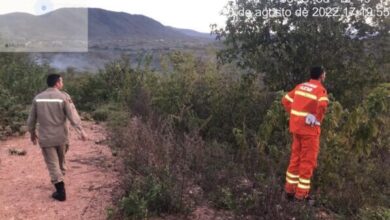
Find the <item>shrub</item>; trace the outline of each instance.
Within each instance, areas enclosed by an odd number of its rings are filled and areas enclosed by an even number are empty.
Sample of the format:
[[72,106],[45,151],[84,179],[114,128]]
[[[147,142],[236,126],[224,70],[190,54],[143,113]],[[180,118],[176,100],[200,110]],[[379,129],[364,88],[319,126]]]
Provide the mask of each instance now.
[[381,220],[390,219],[390,210],[389,208],[379,207],[377,208],[367,208],[360,210],[359,217],[360,219],[365,220]]
[[106,108],[99,108],[93,112],[92,113],[92,118],[96,121],[106,121],[108,118],[110,114],[110,111]]
[[44,79],[48,70],[48,66],[40,66],[34,63],[34,62],[28,55],[20,53],[20,54],[7,54],[0,54],[0,100],[1,98],[0,107],[0,139],[3,139],[13,134],[23,134],[26,129],[22,129],[26,122],[28,114],[28,109],[27,107],[31,102],[34,96],[40,91],[45,88],[45,83]]
[[127,218],[133,218],[148,217],[165,213],[172,213],[188,210],[192,203],[191,199],[184,199],[193,179],[188,175],[195,156],[193,152],[202,147],[202,142],[195,136],[181,136],[176,134],[173,129],[172,124],[169,120],[149,119],[146,123],[134,116],[125,127],[113,128],[111,135],[111,146],[125,157],[125,164],[126,176],[124,184],[126,193],[120,203],[120,207],[119,211]]

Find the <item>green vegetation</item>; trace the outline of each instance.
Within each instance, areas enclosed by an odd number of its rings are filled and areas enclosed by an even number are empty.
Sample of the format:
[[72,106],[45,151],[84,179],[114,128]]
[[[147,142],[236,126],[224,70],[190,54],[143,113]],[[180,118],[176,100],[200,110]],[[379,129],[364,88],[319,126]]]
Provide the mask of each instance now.
[[[319,212],[333,218],[387,219],[389,210],[389,192],[390,174],[388,169],[390,156],[389,141],[389,107],[390,85],[385,83],[378,84],[372,89],[367,90],[360,103],[347,108],[333,97],[323,127],[319,165],[315,175],[313,192],[317,199],[316,207],[291,204],[282,199],[282,188],[290,151],[290,136],[288,132],[287,116],[279,102],[284,92],[271,92],[262,82],[260,77],[254,74],[243,73],[232,65],[219,66],[215,63],[198,59],[192,55],[176,52],[164,58],[163,71],[155,71],[144,65],[134,68],[130,66],[125,57],[109,64],[97,75],[79,75],[65,74],[66,88],[72,95],[77,106],[83,110],[91,113],[95,120],[107,120],[110,130],[110,143],[115,153],[124,158],[124,194],[117,207],[109,210],[110,218],[140,219],[162,214],[189,213],[198,205],[208,203],[211,207],[232,211],[238,216],[261,216],[266,219],[283,219],[295,217],[301,219],[319,218]],[[25,110],[31,101],[23,101],[26,97],[13,96],[11,83],[2,81],[3,101],[0,106],[8,111],[2,111],[2,127],[7,127],[6,123],[25,122],[26,114],[9,109],[18,108]],[[39,84],[26,87],[31,91],[41,91],[45,86]],[[42,75],[37,75],[43,82],[45,66],[41,70]],[[35,93],[30,92],[27,99],[32,99]]]
[[[78,108],[91,114],[96,121],[107,121],[111,148],[124,161],[123,197],[108,211],[110,219],[142,219],[165,214],[189,214],[195,207],[206,204],[212,208],[232,211],[237,218],[252,217],[256,219],[388,219],[390,207],[390,135],[389,26],[388,18],[375,20],[375,26],[371,26],[359,17],[345,20],[326,18],[305,19],[293,17],[285,23],[275,19],[245,19],[229,14],[226,28],[214,30],[226,45],[219,53],[219,63],[208,61],[183,52],[174,52],[161,58],[161,70],[155,70],[150,67],[150,56],[143,57],[138,66],[131,66],[127,56],[110,63],[96,75],[84,74],[65,74],[66,88],[72,96]],[[280,100],[285,91],[307,78],[307,68],[314,64],[323,64],[328,70],[328,80],[326,86],[331,94],[331,100],[322,130],[321,145],[317,169],[314,176],[312,193],[316,198],[316,205],[312,207],[302,204],[293,204],[282,199],[282,194],[286,168],[289,159],[291,139],[288,129],[288,116],[281,105]],[[46,67],[36,65],[24,55],[0,55],[0,130],[14,130],[16,124],[26,120],[25,110],[35,93],[44,87],[44,75],[50,70]],[[275,1],[238,1],[229,5],[233,11],[248,8],[256,9]],[[354,38],[346,34],[348,25],[354,26],[358,32]],[[288,25],[295,25],[295,29],[290,30]]]
[[[131,68],[124,58],[110,64],[99,74],[90,78],[106,98],[94,96],[85,105],[96,106],[111,117],[111,145],[125,160],[127,177],[125,183],[126,192],[113,216],[120,218],[138,219],[164,213],[187,213],[198,205],[208,201],[214,208],[232,210],[239,216],[262,216],[267,219],[282,219],[296,217],[302,219],[318,218],[318,212],[324,212],[332,218],[365,218],[386,216],[389,205],[389,156],[389,108],[390,84],[379,83],[372,89],[367,90],[360,103],[346,108],[333,97],[323,127],[319,165],[315,175],[313,193],[317,199],[316,207],[295,206],[282,200],[282,189],[291,143],[286,114],[280,103],[283,92],[270,92],[262,83],[259,77],[253,74],[236,75],[229,65],[219,68],[215,63],[199,60],[191,55],[175,52],[164,60],[170,65],[162,72],[150,70],[147,66],[143,68]],[[115,114],[119,109],[127,113]],[[103,103],[117,103],[110,106]]]
[[6,136],[22,134],[26,132],[26,128],[22,126],[26,125],[26,119],[28,115],[27,107],[36,93],[44,88],[46,74],[49,68],[46,66],[40,66],[34,63],[34,61],[29,58],[27,54],[2,54],[0,57],[0,133],[0,139],[4,139]]

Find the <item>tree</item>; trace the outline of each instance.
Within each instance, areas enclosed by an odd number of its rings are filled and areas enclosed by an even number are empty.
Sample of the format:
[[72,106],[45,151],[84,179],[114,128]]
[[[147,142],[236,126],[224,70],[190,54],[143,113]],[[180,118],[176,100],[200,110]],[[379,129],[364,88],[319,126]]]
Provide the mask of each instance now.
[[[224,13],[227,19],[225,28],[214,26],[213,30],[219,40],[223,40],[225,48],[219,51],[218,58],[221,63],[235,63],[241,68],[254,70],[257,74],[264,74],[265,85],[272,90],[290,90],[294,85],[307,79],[308,68],[313,65],[325,65],[328,75],[328,89],[342,102],[348,104],[358,103],[366,88],[374,85],[383,78],[385,69],[383,68],[386,53],[376,54],[374,47],[384,43],[389,34],[390,6],[386,6],[384,2],[380,0],[362,1],[354,0],[349,4],[344,4],[339,1],[317,0],[287,1],[279,0],[238,0],[229,2]],[[376,9],[376,14],[367,14],[370,9]],[[307,16],[297,13],[307,10]],[[364,12],[364,15],[360,15],[356,12]]]

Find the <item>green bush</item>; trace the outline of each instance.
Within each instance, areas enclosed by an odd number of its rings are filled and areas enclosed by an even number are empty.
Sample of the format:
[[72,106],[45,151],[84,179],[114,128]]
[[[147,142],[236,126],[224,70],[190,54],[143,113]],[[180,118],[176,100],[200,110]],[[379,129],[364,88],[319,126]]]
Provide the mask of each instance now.
[[0,55],[0,86],[9,92],[11,96],[13,96],[18,104],[26,105],[27,104],[31,104],[32,98],[46,87],[45,79],[49,71],[49,67],[44,65],[41,66],[36,64],[33,59],[30,58],[28,54],[18,53],[12,53],[10,54],[6,53]]
[[3,100],[0,104],[0,138],[4,138],[13,134],[19,133],[20,134],[24,134],[26,131],[21,128],[25,126],[27,117],[28,115],[28,111],[26,106],[18,103],[17,98],[13,96],[6,90],[0,87],[0,99]]
[[187,150],[193,152],[199,147],[197,137],[182,137],[174,132],[172,126],[172,122],[156,119],[149,119],[145,123],[139,118],[134,117],[126,123],[125,127],[120,126],[111,128],[111,146],[122,155],[125,161],[125,193],[124,198],[120,203],[119,213],[130,219],[136,219],[167,213],[185,212],[191,205],[183,199],[188,184],[186,175],[189,171],[192,159],[186,156],[195,156],[186,154]]
[[390,219],[390,210],[389,208],[379,207],[377,208],[366,208],[360,211],[359,218],[363,220],[381,220]]
[[28,105],[30,105],[33,98],[37,93],[45,88],[45,83],[44,79],[46,74],[48,71],[48,67],[35,64],[33,60],[26,54],[10,54],[6,53],[0,55],[0,100],[1,98],[0,107],[0,138],[4,139],[8,136],[15,134],[23,134],[26,129],[22,129],[26,122],[29,111]]
[[108,118],[110,114],[110,111],[106,108],[100,108],[98,109],[93,112],[92,113],[92,118],[96,121],[106,121]]
[[177,204],[174,203],[174,198],[171,197],[172,189],[170,189],[170,183],[168,182],[162,181],[154,176],[150,175],[142,179],[138,178],[131,183],[131,190],[126,196],[121,199],[119,207],[124,216],[129,219],[145,219],[158,214],[172,212],[172,209],[178,209]]

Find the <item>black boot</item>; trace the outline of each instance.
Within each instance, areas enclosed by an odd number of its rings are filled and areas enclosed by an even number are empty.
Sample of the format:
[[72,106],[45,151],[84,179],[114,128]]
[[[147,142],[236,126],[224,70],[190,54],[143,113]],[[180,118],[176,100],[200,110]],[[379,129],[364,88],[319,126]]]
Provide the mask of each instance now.
[[293,202],[295,198],[295,194],[293,193],[286,193],[285,191],[285,199],[290,202]]
[[55,191],[52,195],[52,197],[55,199],[59,201],[65,201],[66,199],[66,194],[65,189],[64,182],[60,182],[55,184],[56,192]]
[[309,195],[303,199],[297,199],[296,197],[294,202],[301,204],[305,204],[311,206],[315,206],[315,198],[312,196]]

